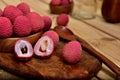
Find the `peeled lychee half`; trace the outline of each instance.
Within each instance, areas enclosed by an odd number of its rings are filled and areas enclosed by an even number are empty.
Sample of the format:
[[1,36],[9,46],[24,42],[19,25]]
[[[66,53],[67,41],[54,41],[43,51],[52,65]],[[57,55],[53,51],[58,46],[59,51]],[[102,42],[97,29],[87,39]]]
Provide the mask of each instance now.
[[44,16],[42,17],[44,21],[44,26],[43,31],[45,31],[49,30],[52,24],[52,19],[48,16]]
[[69,18],[67,14],[63,13],[59,15],[58,15],[56,19],[57,24],[62,26],[66,26],[68,24],[69,20]]
[[34,52],[36,56],[43,58],[47,58],[51,56],[53,52],[54,48],[54,44],[52,39],[50,37],[46,36],[42,36],[37,42],[34,47]]
[[82,49],[81,44],[77,41],[71,41],[66,44],[65,45],[62,50],[62,56],[65,61],[70,64],[74,64],[78,62],[80,59],[82,53]]
[[13,27],[10,20],[8,18],[4,17],[0,17],[0,38],[6,38],[11,37],[13,33],[13,28],[12,30]]
[[28,4],[23,2],[19,4],[18,3],[17,8],[20,9],[22,11],[24,15],[28,14],[30,12],[30,8]]
[[19,39],[21,40],[16,41],[14,48],[15,56],[16,56],[18,60],[27,60],[31,59],[31,58],[33,55],[33,50],[32,46],[30,42],[24,39]]
[[52,30],[48,30],[50,31],[46,31],[43,35],[44,36],[48,36],[53,40],[55,48],[56,46],[59,41],[59,37],[58,33]]
[[43,29],[44,27],[44,21],[40,15],[38,13],[34,12],[31,12],[26,15],[30,21],[32,25],[32,33],[35,33]]

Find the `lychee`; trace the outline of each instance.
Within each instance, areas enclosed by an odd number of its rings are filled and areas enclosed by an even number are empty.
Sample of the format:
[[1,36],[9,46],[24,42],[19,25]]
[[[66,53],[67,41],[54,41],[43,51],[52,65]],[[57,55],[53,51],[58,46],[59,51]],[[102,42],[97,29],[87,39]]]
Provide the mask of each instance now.
[[31,12],[27,14],[27,16],[30,21],[32,25],[32,33],[35,33],[43,29],[44,27],[44,21],[40,15],[36,12]]
[[61,5],[69,5],[69,3],[70,5],[69,0],[62,0]]
[[13,22],[14,22],[14,19],[18,16],[23,15],[22,11],[20,10],[16,7],[12,5],[9,5],[4,8],[3,15],[8,18]]
[[11,37],[13,33],[13,29],[11,28],[13,28],[11,23],[9,19],[5,17],[0,17],[0,38],[6,38]]
[[67,14],[63,13],[59,15],[58,15],[56,19],[57,24],[59,25],[66,26],[68,24],[69,20],[69,18]]
[[51,0],[51,3],[49,4],[54,5],[56,6],[61,5],[61,0]]
[[52,38],[52,39],[54,43],[55,48],[56,46],[59,41],[59,35],[57,34],[58,33],[52,30],[48,30],[50,31],[46,31],[43,35],[44,36],[50,36],[48,37]]
[[52,39],[50,37],[46,36],[42,36],[37,42],[34,47],[34,52],[36,56],[43,58],[47,58],[51,56],[53,52],[54,48],[54,44]]
[[17,8],[20,9],[23,13],[23,15],[25,15],[29,13],[30,12],[30,8],[28,4],[23,2],[19,4],[18,3]]
[[31,59],[31,58],[33,55],[33,49],[31,44],[28,40],[24,39],[20,39],[16,41],[14,48],[15,55],[18,60],[26,60],[24,61]]
[[62,56],[65,61],[70,64],[74,64],[78,62],[80,59],[82,52],[81,44],[77,41],[71,41],[66,44],[64,46],[62,50]]
[[43,31],[45,31],[49,30],[52,24],[52,19],[48,16],[44,16],[42,17],[44,21],[44,26]]
[[32,26],[29,20],[26,16],[17,16],[19,17],[15,18],[14,22],[13,26],[14,24],[13,28],[14,32],[17,36],[26,36],[30,34],[32,29]]
[[3,16],[3,12],[0,8],[0,17]]

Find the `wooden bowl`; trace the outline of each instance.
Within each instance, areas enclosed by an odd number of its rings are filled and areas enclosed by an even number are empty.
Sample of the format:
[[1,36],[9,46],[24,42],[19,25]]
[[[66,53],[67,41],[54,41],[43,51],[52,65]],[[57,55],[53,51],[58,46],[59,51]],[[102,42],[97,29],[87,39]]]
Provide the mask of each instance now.
[[50,9],[51,13],[56,14],[67,13],[68,14],[72,12],[73,6],[74,4],[72,3],[74,2],[70,3],[70,5],[62,5],[64,6],[60,5],[58,6],[49,4]]
[[25,37],[14,37],[10,38],[0,39],[0,52],[5,52],[9,53],[14,51],[14,45],[17,40],[20,39],[24,38],[25,39],[29,41],[30,41],[31,44],[34,45],[38,39],[39,39],[42,34],[42,31]]

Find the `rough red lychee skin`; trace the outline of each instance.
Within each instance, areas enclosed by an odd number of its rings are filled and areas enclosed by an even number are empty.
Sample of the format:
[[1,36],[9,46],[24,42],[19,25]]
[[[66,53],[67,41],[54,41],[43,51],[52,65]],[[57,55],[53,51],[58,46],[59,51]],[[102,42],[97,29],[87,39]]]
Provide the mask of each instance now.
[[14,22],[14,19],[18,16],[23,15],[22,11],[20,10],[16,7],[12,5],[9,5],[4,8],[3,15],[8,18],[13,22]]
[[54,43],[54,47],[56,47],[59,41],[59,35],[57,34],[58,33],[52,30],[50,30],[45,32],[44,32],[43,36],[49,36],[51,39],[52,37],[52,39]]
[[6,38],[11,37],[13,33],[13,28],[12,30],[13,27],[9,19],[5,17],[0,17],[0,38]]
[[69,5],[69,3],[70,5],[69,0],[62,0],[61,5]]
[[23,15],[25,15],[29,13],[30,12],[30,8],[28,4],[23,2],[21,4],[20,2],[17,6],[17,8],[21,10],[23,13]]
[[43,31],[45,31],[49,30],[52,24],[52,19],[48,16],[42,16],[42,17],[44,21],[44,26]]
[[0,17],[2,17],[3,16],[3,12],[0,8]]
[[49,4],[56,6],[61,5],[61,0],[51,0],[51,3]]
[[40,15],[36,12],[31,12],[26,15],[30,21],[32,25],[32,33],[35,33],[43,29],[44,27],[44,21]]
[[[14,47],[14,52],[16,59],[23,61],[27,61],[31,59],[34,53],[33,54],[33,49],[31,44],[28,40],[24,39],[20,39],[16,41]],[[23,53],[22,50],[25,50],[25,45],[27,49],[26,53]],[[24,49],[21,49],[22,48]]]
[[54,48],[54,43],[52,39],[48,36],[42,36],[36,43],[34,47],[34,53],[37,57],[44,58],[48,58],[53,54]]
[[64,46],[62,50],[62,56],[65,61],[70,64],[74,64],[78,62],[80,59],[82,53],[82,49],[81,44],[77,41],[71,41],[66,44]]
[[59,25],[66,26],[68,24],[69,20],[69,16],[67,14],[63,13],[59,15],[58,15],[56,19],[57,24]]
[[15,18],[13,26],[13,30],[16,35],[19,36],[26,36],[30,34],[32,30],[32,26],[29,19],[25,16],[17,16],[19,17]]

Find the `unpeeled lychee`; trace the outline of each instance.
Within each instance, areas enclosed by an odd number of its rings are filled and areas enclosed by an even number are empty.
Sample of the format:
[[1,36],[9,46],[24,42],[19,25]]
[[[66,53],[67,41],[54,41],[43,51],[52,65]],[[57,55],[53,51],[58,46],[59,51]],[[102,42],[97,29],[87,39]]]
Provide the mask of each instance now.
[[43,29],[44,27],[44,21],[40,15],[36,12],[31,12],[26,15],[30,21],[32,25],[32,33],[35,33]]
[[52,38],[53,42],[54,42],[54,46],[56,46],[59,41],[59,35],[57,34],[58,33],[52,30],[48,30],[50,31],[46,31],[43,35],[44,36],[50,36],[48,37]]
[[11,28],[13,28],[11,23],[9,19],[5,17],[0,17],[0,38],[6,38],[11,37],[13,33],[13,29]]
[[33,49],[31,44],[28,40],[22,39],[20,39],[16,41],[14,48],[15,55],[18,60],[27,60],[31,59],[31,58],[33,55]]
[[62,0],[61,5],[69,5],[69,3],[70,5],[69,0]]
[[61,5],[61,0],[51,0],[51,5],[55,5],[56,6]]
[[66,26],[68,24],[69,20],[69,18],[67,14],[63,13],[59,15],[58,15],[56,19],[57,24],[59,25]]
[[4,8],[3,15],[8,18],[13,22],[14,22],[14,19],[18,16],[23,15],[22,11],[20,10],[16,7],[12,5],[9,5]]
[[44,26],[43,31],[45,31],[49,30],[52,24],[52,19],[48,16],[44,16],[42,17],[44,21]]
[[16,17],[13,25],[15,25],[13,27],[14,33],[18,36],[26,36],[30,34],[32,29],[32,26],[29,20],[26,16],[18,16],[17,19]]
[[43,58],[47,58],[51,56],[53,52],[54,48],[54,44],[52,39],[50,37],[46,36],[42,36],[37,42],[34,47],[34,52],[36,56]]
[[65,45],[62,50],[62,56],[65,61],[70,64],[74,64],[78,62],[80,59],[82,53],[82,49],[80,43],[77,41],[71,41],[66,44]]
[[30,8],[29,5],[23,2],[19,4],[18,3],[17,8],[20,9],[23,13],[24,15],[28,14],[30,12]]

